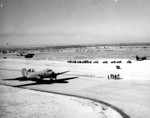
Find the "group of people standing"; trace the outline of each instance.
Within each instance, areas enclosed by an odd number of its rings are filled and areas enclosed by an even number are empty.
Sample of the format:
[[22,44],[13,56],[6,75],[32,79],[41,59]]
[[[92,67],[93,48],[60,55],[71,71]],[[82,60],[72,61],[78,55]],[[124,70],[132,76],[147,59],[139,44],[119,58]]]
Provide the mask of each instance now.
[[115,79],[116,80],[121,79],[120,76],[120,74],[111,74],[107,76],[108,80],[111,79]]

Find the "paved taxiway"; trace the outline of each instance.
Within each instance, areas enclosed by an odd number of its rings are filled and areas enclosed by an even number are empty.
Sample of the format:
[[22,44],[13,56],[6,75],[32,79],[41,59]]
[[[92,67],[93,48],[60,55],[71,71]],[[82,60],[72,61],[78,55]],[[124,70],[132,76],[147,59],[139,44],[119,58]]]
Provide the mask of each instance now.
[[61,75],[57,78],[60,79],[65,79],[63,80],[58,81],[54,82],[51,82],[45,81],[39,84],[33,81],[22,81],[17,77],[21,77],[21,71],[19,71],[0,69],[0,83],[3,84],[19,87],[22,87],[31,89],[42,90],[57,93],[68,94],[86,97],[91,98],[108,103],[120,109],[132,118],[139,118],[143,117],[144,118],[148,118],[150,117],[149,113],[150,109],[150,81],[148,80],[140,81],[142,80],[110,80],[110,81],[105,78],[103,78],[81,77],[68,75]]

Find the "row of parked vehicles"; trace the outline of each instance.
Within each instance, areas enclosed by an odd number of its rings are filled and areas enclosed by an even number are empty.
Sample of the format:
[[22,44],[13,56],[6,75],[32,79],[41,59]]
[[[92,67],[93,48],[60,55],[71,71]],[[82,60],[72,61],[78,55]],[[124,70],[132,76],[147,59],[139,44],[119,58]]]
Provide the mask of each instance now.
[[73,60],[75,61],[67,61],[67,63],[100,63],[97,61],[89,61],[89,60],[77,61]]
[[[99,61],[92,61],[88,60],[78,61],[72,60],[74,61],[69,60],[69,61],[66,62],[69,63],[97,63],[98,65]],[[122,61],[112,61],[109,63],[122,63]],[[130,60],[128,60],[127,63],[132,63],[132,61]],[[106,61],[103,61],[102,63],[106,63],[105,64],[110,62]]]
[[[116,63],[122,63],[122,61],[111,61],[110,63],[113,63],[111,64]],[[125,63],[133,63],[131,62],[133,61],[129,60]],[[108,63],[110,62],[106,61],[101,62],[104,63]]]

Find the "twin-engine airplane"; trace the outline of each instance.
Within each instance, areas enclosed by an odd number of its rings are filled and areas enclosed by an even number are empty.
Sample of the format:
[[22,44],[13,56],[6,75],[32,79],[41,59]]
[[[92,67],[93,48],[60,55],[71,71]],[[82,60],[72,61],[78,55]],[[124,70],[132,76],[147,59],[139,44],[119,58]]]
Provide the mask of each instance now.
[[43,80],[45,78],[49,78],[51,80],[56,80],[58,75],[63,74],[69,72],[69,71],[62,72],[60,73],[56,73],[50,69],[46,69],[41,71],[37,71],[37,72],[33,70],[35,69],[30,69],[28,70],[25,68],[22,69],[22,74],[23,78],[32,79]]

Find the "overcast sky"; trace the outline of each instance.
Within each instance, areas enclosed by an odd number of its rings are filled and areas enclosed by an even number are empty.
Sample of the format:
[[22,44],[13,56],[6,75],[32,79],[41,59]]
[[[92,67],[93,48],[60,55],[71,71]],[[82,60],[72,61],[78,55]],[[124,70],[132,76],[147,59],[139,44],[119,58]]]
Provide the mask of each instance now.
[[150,42],[150,0],[0,0],[0,45],[5,45],[9,42],[9,45],[32,45],[51,44],[51,45],[58,44],[69,44],[102,43],[117,43],[140,42]]

